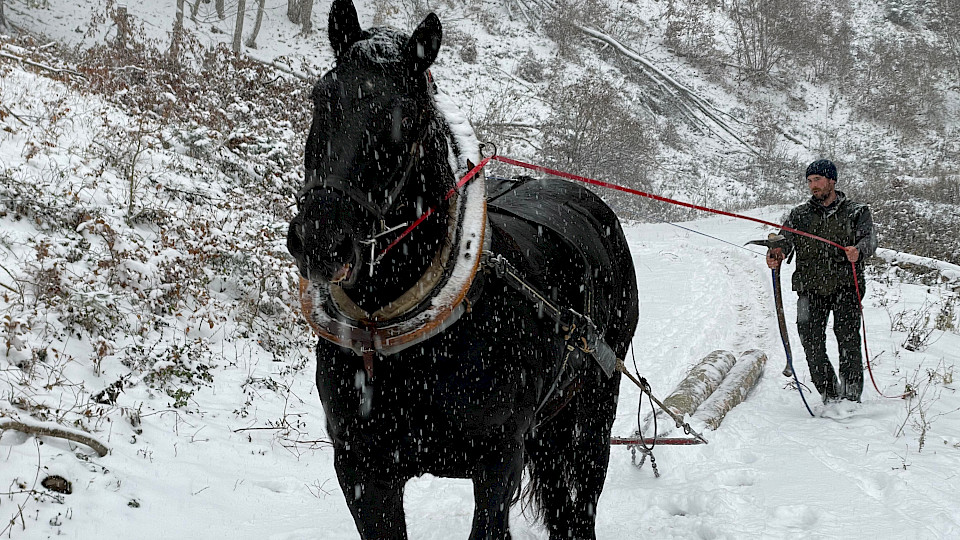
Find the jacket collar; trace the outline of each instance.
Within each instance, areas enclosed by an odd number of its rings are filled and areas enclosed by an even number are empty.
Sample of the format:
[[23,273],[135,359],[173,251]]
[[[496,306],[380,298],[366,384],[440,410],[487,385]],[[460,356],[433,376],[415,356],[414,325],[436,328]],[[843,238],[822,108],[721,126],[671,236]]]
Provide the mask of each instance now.
[[837,190],[836,193],[836,199],[829,206],[823,206],[819,201],[812,197],[808,200],[808,204],[818,212],[828,217],[836,213],[839,208],[845,204],[848,200],[844,192]]

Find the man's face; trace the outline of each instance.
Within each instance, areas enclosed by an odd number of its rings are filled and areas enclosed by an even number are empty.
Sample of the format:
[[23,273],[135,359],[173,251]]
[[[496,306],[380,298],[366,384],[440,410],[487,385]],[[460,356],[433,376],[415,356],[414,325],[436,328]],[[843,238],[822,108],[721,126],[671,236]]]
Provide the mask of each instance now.
[[808,182],[808,186],[812,196],[817,200],[822,202],[829,198],[834,193],[836,181],[817,174],[814,174],[807,177]]

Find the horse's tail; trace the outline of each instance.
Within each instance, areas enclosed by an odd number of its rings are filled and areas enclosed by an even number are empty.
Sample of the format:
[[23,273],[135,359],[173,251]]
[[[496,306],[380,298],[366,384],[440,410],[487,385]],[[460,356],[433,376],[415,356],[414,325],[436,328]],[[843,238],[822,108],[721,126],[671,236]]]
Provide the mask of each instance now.
[[570,403],[551,418],[543,422],[526,440],[524,457],[527,481],[522,491],[521,508],[530,519],[543,522],[550,530],[593,531],[596,505],[603,487],[610,453],[610,433],[615,415],[620,376],[618,372],[609,378],[598,368],[587,370],[582,376],[582,383]]

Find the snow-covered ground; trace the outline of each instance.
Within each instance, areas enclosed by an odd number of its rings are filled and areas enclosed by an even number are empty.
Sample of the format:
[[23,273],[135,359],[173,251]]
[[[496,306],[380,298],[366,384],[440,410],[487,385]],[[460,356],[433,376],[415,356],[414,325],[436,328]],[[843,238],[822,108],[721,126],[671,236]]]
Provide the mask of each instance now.
[[[110,448],[103,458],[84,445],[6,430],[0,438],[0,536],[91,538],[357,538],[335,476],[316,390],[308,329],[296,313],[295,270],[284,249],[284,196],[299,179],[299,168],[289,165],[286,175],[266,176],[295,138],[279,128],[270,139],[228,148],[224,137],[192,133],[189,148],[182,132],[141,123],[112,105],[5,61],[0,66],[0,385],[0,422],[51,423],[85,431]],[[960,304],[955,267],[905,254],[883,253],[887,261],[938,268],[946,280],[916,281],[892,266],[877,266],[864,305],[873,373],[883,394],[900,395],[909,383],[917,395],[908,400],[882,398],[867,378],[861,407],[843,419],[811,418],[781,372],[784,359],[773,308],[771,278],[758,249],[741,246],[771,231],[751,222],[708,216],[686,224],[626,224],[640,285],[641,323],[634,341],[637,367],[662,399],[706,353],[760,349],[770,357],[763,376],[746,401],[732,410],[717,431],[704,431],[709,445],[660,447],[655,452],[661,477],[633,466],[628,448],[613,447],[607,484],[599,508],[599,538],[960,538],[960,401],[954,376],[960,353]],[[405,500],[411,539],[466,538],[472,517],[472,489],[467,481],[425,477],[409,482]],[[318,69],[330,61],[323,33],[293,37],[279,1],[271,1],[260,50],[269,59],[280,53],[300,54]],[[7,17],[66,39],[98,3],[51,0],[51,12],[8,5]],[[453,62],[437,70],[464,109],[496,93],[494,88],[470,89],[470,72],[454,73]],[[624,381],[614,435],[630,436],[636,430],[639,392]],[[786,289],[785,303],[800,381],[812,389],[795,328],[795,295]],[[146,29],[161,37],[171,22],[158,3],[142,2],[129,9],[153,22]],[[515,510],[514,538],[539,540],[547,535]],[[58,494],[40,485],[51,474],[71,481],[72,494]],[[484,39],[480,53],[512,58],[508,43]],[[752,210],[748,214],[778,223],[787,207]],[[209,18],[213,3],[201,5],[202,29],[226,24]],[[229,176],[212,163],[218,159],[241,163]],[[223,114],[241,116],[257,104],[237,103]],[[329,2],[319,2],[314,15],[320,27]],[[142,154],[129,157],[138,139],[146,142]],[[364,25],[372,18],[370,5],[360,7]],[[781,279],[789,290],[791,265]]]
[[[912,400],[885,399],[867,382],[862,406],[846,419],[811,418],[779,372],[784,360],[772,308],[770,276],[758,254],[665,224],[627,226],[641,289],[641,326],[634,340],[637,365],[662,398],[706,352],[760,348],[771,357],[762,379],[746,401],[731,411],[718,430],[705,432],[709,445],[660,447],[655,452],[661,477],[655,479],[649,465],[637,470],[626,447],[613,448],[608,479],[599,509],[598,537],[713,538],[948,538],[960,535],[960,476],[960,399],[952,378],[960,347],[958,331],[934,332],[923,352],[909,352],[901,346],[907,333],[891,330],[891,319],[938,299],[943,290],[919,285],[871,282],[865,310],[874,374],[882,391],[895,396],[910,382],[920,394]],[[101,459],[84,447],[7,432],[0,441],[0,481],[12,494],[3,496],[4,519],[15,519],[12,538],[41,538],[60,534],[74,538],[208,538],[228,533],[240,538],[356,538],[353,526],[334,475],[331,451],[323,441],[323,418],[309,368],[297,370],[252,349],[232,351],[237,363],[216,368],[212,384],[193,394],[189,408],[174,408],[139,386],[127,390],[121,399],[140,413],[139,429],[118,421],[100,425],[95,435],[112,449]],[[405,502],[411,539],[466,538],[473,514],[470,482],[427,477],[409,482]],[[709,218],[683,225],[739,244],[765,233],[755,224],[723,218]],[[638,391],[624,381],[614,433],[628,436],[635,430]],[[24,492],[48,474],[59,474],[73,482],[73,494],[54,497]],[[512,525],[515,538],[547,538],[517,512]],[[801,381],[810,385],[801,350],[795,349]],[[233,347],[215,335],[206,342],[211,349]],[[245,416],[236,410],[245,393],[251,398]],[[787,293],[787,317],[795,317],[792,294]],[[79,344],[64,343],[64,352],[78,354]],[[5,363],[4,378],[11,385],[13,366]],[[757,214],[774,218],[777,210]]]

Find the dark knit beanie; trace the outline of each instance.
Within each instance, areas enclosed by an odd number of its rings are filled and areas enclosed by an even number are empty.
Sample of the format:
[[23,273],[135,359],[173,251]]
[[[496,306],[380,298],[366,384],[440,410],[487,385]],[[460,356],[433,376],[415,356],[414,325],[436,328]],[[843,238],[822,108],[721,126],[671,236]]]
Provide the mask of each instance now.
[[813,162],[807,167],[805,177],[809,177],[811,175],[819,175],[835,181],[837,180],[837,170],[835,164],[831,161],[827,159],[821,159]]

